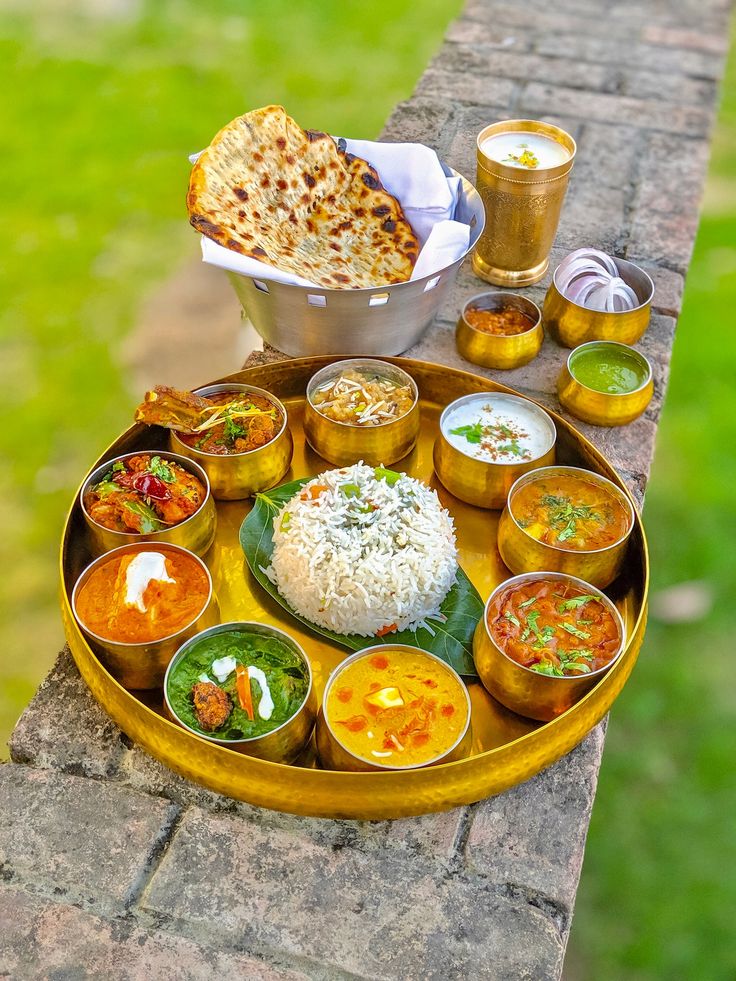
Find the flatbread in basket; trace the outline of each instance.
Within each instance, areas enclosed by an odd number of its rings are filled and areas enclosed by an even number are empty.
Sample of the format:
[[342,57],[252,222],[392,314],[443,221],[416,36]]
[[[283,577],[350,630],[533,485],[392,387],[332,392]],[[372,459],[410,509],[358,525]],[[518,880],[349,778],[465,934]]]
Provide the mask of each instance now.
[[419,250],[419,243],[397,200],[385,190],[375,169],[367,162],[346,152],[326,133],[302,130],[281,106],[268,106],[238,117],[222,129],[197,159],[191,174],[187,202],[191,224],[204,235],[228,248],[328,288],[364,288],[409,281]]

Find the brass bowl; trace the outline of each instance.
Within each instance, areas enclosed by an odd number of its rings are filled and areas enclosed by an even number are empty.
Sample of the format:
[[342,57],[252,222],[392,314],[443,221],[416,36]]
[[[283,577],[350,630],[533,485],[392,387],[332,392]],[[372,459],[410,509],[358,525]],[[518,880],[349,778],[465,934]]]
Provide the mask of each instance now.
[[[472,363],[489,368],[506,370],[523,366],[535,358],[542,346],[544,335],[541,319],[541,312],[535,303],[525,297],[502,291],[479,293],[465,303],[456,327],[456,345],[461,356]],[[497,311],[509,309],[517,309],[533,322],[527,331],[513,335],[495,335],[484,332],[471,325],[465,317],[470,309]]]
[[190,446],[181,440],[175,431],[170,431],[170,442],[175,451],[198,462],[208,475],[213,497],[218,500],[238,500],[252,496],[261,491],[276,486],[289,468],[293,453],[293,439],[289,429],[286,409],[280,400],[265,390],[248,384],[224,382],[196,389],[195,394],[205,397],[225,392],[234,392],[258,395],[271,401],[282,412],[283,424],[277,436],[265,445],[246,452],[220,455],[202,451]]
[[466,725],[454,744],[444,753],[423,764],[407,767],[399,767],[378,763],[373,764],[354,754],[344,746],[335,733],[325,713],[327,697],[332,685],[336,683],[345,668],[357,660],[390,650],[417,652],[420,648],[399,644],[378,644],[356,652],[345,659],[333,670],[326,683],[321,707],[317,718],[316,735],[317,750],[322,768],[331,770],[361,772],[390,771],[397,772],[421,769],[461,759],[468,755],[472,742],[471,713],[472,708],[469,694],[461,678],[452,667],[432,653],[422,650],[421,654],[437,662],[455,678],[466,699],[467,705],[467,718]]
[[[219,621],[219,607],[213,588],[210,573],[202,559],[186,549],[172,544],[142,542],[125,545],[99,556],[85,568],[76,581],[71,598],[72,611],[82,631],[92,643],[101,661],[108,671],[124,688],[140,690],[160,688],[167,668],[172,656],[183,642],[195,634]],[[132,551],[174,551],[187,554],[205,571],[209,585],[209,595],[198,616],[176,633],[148,643],[119,643],[97,635],[88,629],[77,613],[76,604],[79,591],[96,569],[116,555],[123,555]]]
[[[151,450],[127,453],[115,457],[93,470],[83,485],[79,498],[81,510],[90,533],[92,555],[98,556],[123,545],[137,542],[166,543],[181,546],[202,558],[214,541],[216,530],[216,509],[207,475],[201,466],[193,460],[168,451]],[[90,516],[85,506],[85,498],[91,487],[100,481],[117,461],[123,462],[132,457],[139,456],[145,452],[159,456],[164,460],[174,462],[195,476],[206,488],[206,496],[198,510],[186,520],[169,528],[146,534],[116,531],[102,526]]]
[[[433,453],[435,471],[440,481],[450,493],[464,502],[487,509],[500,509],[504,507],[510,487],[523,473],[555,463],[556,428],[551,418],[537,403],[523,397],[504,393],[489,392],[466,395],[452,402],[444,409],[439,422],[439,434],[435,441]],[[533,410],[549,431],[549,448],[534,460],[516,463],[492,462],[472,458],[455,447],[446,437],[445,430],[448,417],[459,405],[477,400],[481,401],[487,399],[511,404],[521,403]]]
[[[310,662],[302,647],[284,631],[263,623],[247,621],[234,621],[216,625],[191,637],[174,653],[166,670],[163,687],[166,710],[171,719],[183,728],[204,740],[261,759],[273,762],[290,763],[299,755],[311,737],[317,711],[317,701]],[[172,671],[186,656],[191,647],[208,637],[223,633],[247,633],[276,638],[291,649],[301,660],[306,668],[308,679],[308,688],[305,698],[297,712],[279,726],[264,735],[241,739],[225,739],[193,729],[179,718],[169,700],[168,680]]]
[[[420,432],[419,395],[417,385],[408,373],[396,365],[373,359],[357,358],[332,363],[314,374],[308,383],[306,393],[304,424],[305,437],[310,446],[327,461],[338,466],[348,466],[361,460],[370,466],[389,465],[405,457],[414,448]],[[402,385],[410,385],[414,396],[412,407],[402,416],[376,426],[359,426],[330,419],[321,413],[312,401],[315,390],[348,369],[374,371]]]
[[648,274],[634,263],[612,256],[622,279],[633,289],[641,304],[632,310],[613,312],[591,310],[565,297],[557,286],[558,265],[546,294],[542,314],[545,329],[562,346],[574,348],[588,341],[599,340],[617,341],[629,345],[635,344],[644,334],[650,321],[651,305],[655,287]]
[[[616,663],[625,647],[626,638],[624,625],[620,614],[609,598],[594,586],[578,578],[555,572],[538,572],[516,576],[507,580],[494,589],[486,604],[483,615],[476,628],[473,643],[473,654],[477,671],[484,686],[497,701],[517,714],[540,721],[551,721],[569,709],[592,688]],[[506,655],[492,639],[487,620],[490,604],[498,593],[513,584],[539,580],[551,580],[572,584],[588,593],[595,594],[612,614],[619,628],[621,641],[617,653],[607,665],[587,675],[560,677],[544,675],[525,667]]]
[[[573,575],[602,589],[615,579],[622,567],[628,546],[628,540],[635,523],[634,508],[629,498],[607,478],[588,470],[567,466],[554,466],[531,471],[517,480],[511,489],[499,522],[497,543],[502,560],[514,575],[548,570]],[[583,477],[592,483],[599,484],[624,507],[629,517],[628,529],[619,541],[602,549],[588,550],[568,550],[536,540],[519,525],[514,514],[514,497],[521,489],[536,480],[553,474]]]
[[[644,412],[652,399],[654,388],[651,365],[645,356],[623,344],[610,341],[592,341],[573,350],[561,370],[557,387],[560,404],[575,417],[585,422],[600,426],[618,426],[630,423]],[[574,360],[581,350],[596,348],[603,350],[613,347],[622,348],[645,371],[645,380],[640,387],[630,393],[618,394],[601,392],[584,385],[574,377]]]

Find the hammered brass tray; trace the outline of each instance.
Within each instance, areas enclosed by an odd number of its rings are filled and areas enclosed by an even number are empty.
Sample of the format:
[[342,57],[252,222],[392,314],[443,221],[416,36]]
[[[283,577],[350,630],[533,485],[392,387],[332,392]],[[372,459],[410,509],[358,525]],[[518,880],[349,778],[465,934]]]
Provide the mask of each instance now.
[[[395,818],[441,810],[479,800],[524,781],[572,749],[607,712],[629,676],[639,652],[645,628],[649,569],[645,536],[638,513],[624,572],[608,591],[624,617],[628,640],[625,651],[599,683],[575,706],[553,721],[542,725],[515,715],[496,703],[477,681],[469,685],[473,708],[473,754],[461,761],[413,771],[354,773],[319,770],[311,748],[295,765],[275,764],[252,758],[202,740],[164,718],[160,693],[138,693],[125,690],[106,671],[83,636],[71,612],[70,595],[77,576],[90,559],[89,543],[77,497],[66,522],[61,549],[62,611],[66,635],[79,670],[95,698],[132,740],[179,774],[224,795],[269,808],[317,817],[375,819]],[[478,509],[458,501],[441,486],[433,473],[432,450],[441,409],[456,397],[478,391],[512,391],[471,373],[406,359],[386,359],[400,365],[414,377],[420,390],[422,429],[416,449],[395,467],[431,484],[455,518],[460,563],[483,597],[509,575],[495,548],[499,512]],[[298,640],[311,658],[318,696],[330,672],[348,653],[302,627],[264,592],[249,572],[239,541],[239,528],[251,502],[218,502],[218,526],[216,542],[206,557],[221,606],[222,620],[257,620],[279,626]],[[247,382],[268,389],[286,403],[295,444],[294,460],[284,482],[330,468],[304,443],[302,423],[306,382],[316,370],[337,359],[323,357],[291,360],[245,370],[220,380]],[[552,414],[558,430],[558,462],[580,465],[603,474],[627,491],[613,468],[587,440],[559,416]],[[137,425],[125,431],[94,465],[128,451],[165,447],[165,431]]]

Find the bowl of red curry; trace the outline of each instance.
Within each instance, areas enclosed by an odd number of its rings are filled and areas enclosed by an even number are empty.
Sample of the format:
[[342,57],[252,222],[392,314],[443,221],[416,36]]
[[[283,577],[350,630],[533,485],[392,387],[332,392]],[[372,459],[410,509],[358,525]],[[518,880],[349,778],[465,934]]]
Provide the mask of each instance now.
[[487,690],[502,704],[518,714],[541,721],[550,721],[567,710],[598,682],[617,660],[625,647],[626,633],[621,615],[611,600],[600,590],[585,581],[562,573],[539,572],[514,577],[503,582],[491,593],[474,635],[473,653],[478,674]]

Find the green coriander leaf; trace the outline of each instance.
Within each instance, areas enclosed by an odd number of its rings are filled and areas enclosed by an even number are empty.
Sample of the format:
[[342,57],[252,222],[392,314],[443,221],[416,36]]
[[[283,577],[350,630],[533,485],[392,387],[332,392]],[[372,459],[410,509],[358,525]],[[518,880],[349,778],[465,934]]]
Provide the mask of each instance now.
[[520,623],[517,617],[510,611],[506,611],[504,614],[505,618],[517,627],[520,627]]
[[462,426],[449,432],[454,435],[463,436],[469,442],[473,444],[480,444],[482,438],[484,434],[484,426],[479,422],[473,424]]
[[580,630],[574,625],[566,622],[562,622],[561,627],[572,635],[580,639],[589,639],[591,635],[590,632]]
[[519,604],[519,609],[524,609],[532,605],[539,598],[536,596],[534,596],[529,599]]
[[158,456],[152,456],[149,466],[149,469],[152,474],[158,477],[163,481],[167,483],[174,483],[176,479],[174,472],[169,465]]
[[600,602],[599,597],[593,594],[585,594],[564,600],[558,607],[559,612],[566,612],[570,610],[578,608],[588,602],[593,601]]

